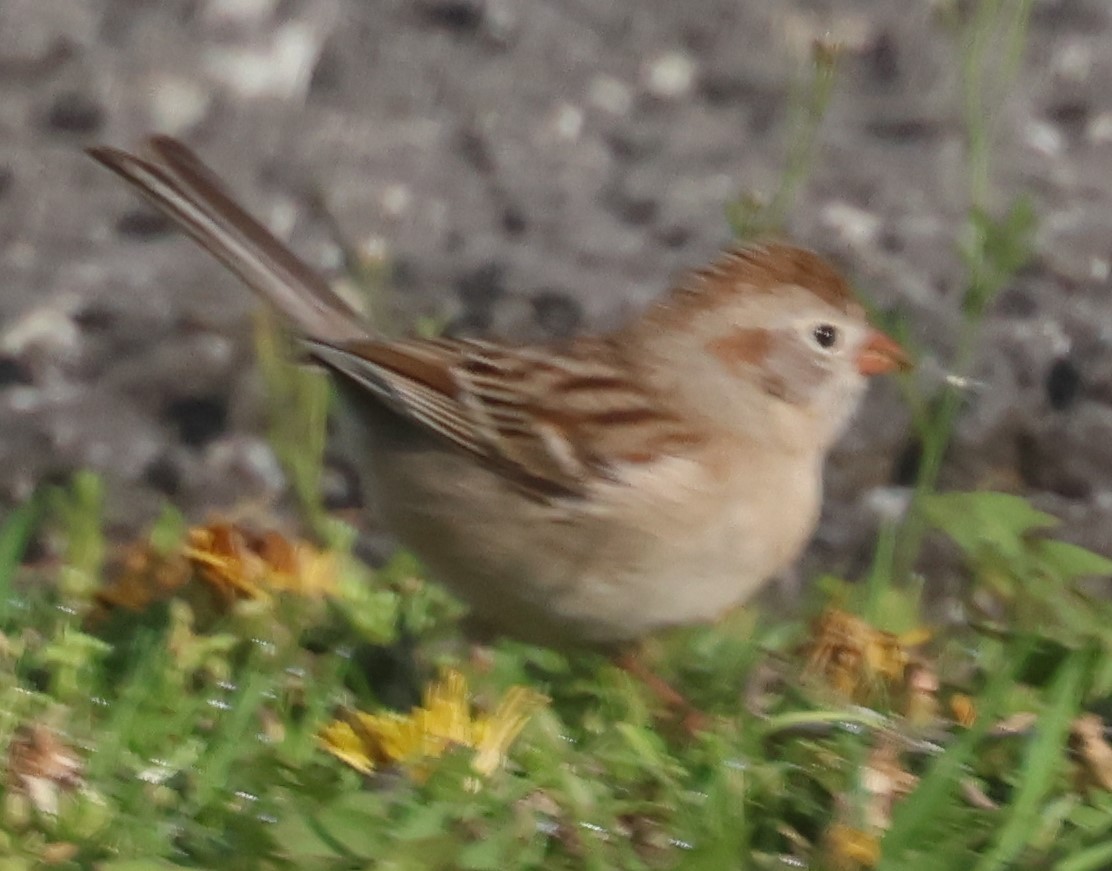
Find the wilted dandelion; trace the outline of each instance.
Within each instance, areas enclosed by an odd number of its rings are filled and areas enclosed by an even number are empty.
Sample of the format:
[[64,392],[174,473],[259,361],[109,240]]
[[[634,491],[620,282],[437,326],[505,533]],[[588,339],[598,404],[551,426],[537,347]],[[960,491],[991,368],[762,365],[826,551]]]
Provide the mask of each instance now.
[[1078,774],[1079,785],[1083,788],[1097,788],[1107,791],[1112,791],[1112,747],[1106,737],[1106,728],[1103,720],[1097,714],[1087,713],[1077,718],[1071,726],[1070,741],[1071,754],[1079,765]]
[[331,595],[336,590],[337,562],[334,552],[319,550],[303,540],[292,540],[274,532],[255,534],[232,524],[214,523],[189,529],[184,543],[166,550],[159,549],[149,540],[130,545],[118,561],[114,580],[96,593],[96,600],[102,609],[125,608],[137,612],[159,602],[185,594],[196,583],[200,583],[217,597],[223,607],[243,599],[268,601],[274,594],[285,592],[307,597]]
[[140,611],[175,595],[189,582],[192,572],[188,561],[177,551],[167,554],[161,553],[146,540],[128,546],[116,563],[117,568],[114,579],[96,592],[95,599],[100,608],[107,610],[122,608],[134,611]]
[[857,702],[867,703],[882,695],[889,698],[904,696],[918,713],[923,707],[924,681],[911,681],[912,676],[924,674],[923,663],[914,663],[910,649],[925,642],[929,636],[925,629],[899,635],[879,630],[860,617],[836,608],[828,608],[822,612],[812,625],[812,638],[807,647],[807,673],[821,678],[836,691]]
[[26,794],[37,811],[53,816],[57,814],[61,794],[74,791],[83,784],[83,764],[73,749],[52,729],[41,723],[20,726],[12,737],[7,760],[6,778],[8,789]]
[[305,596],[320,596],[334,592],[336,571],[334,555],[329,552],[320,551],[304,541],[293,541],[273,531],[253,536],[241,528],[227,524],[212,524],[208,526],[191,529],[183,553],[213,586],[229,598],[268,599],[274,592],[291,592]]

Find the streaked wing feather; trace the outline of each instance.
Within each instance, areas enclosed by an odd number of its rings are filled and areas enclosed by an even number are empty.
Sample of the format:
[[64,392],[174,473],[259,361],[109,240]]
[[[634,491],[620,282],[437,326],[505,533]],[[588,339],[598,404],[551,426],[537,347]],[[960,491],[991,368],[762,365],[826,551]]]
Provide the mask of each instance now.
[[392,409],[483,460],[521,488],[542,498],[582,496],[600,480],[619,480],[622,465],[647,463],[661,454],[686,450],[697,438],[678,418],[666,413],[626,377],[620,367],[606,359],[605,348],[595,348],[592,354],[559,353],[551,349],[527,350],[468,340],[412,340],[392,342],[309,343],[313,357],[365,388]]
[[336,372],[363,387],[393,410],[413,420],[471,452],[482,455],[486,447],[478,441],[472,424],[465,410],[451,397],[429,386],[383,366],[345,348],[314,342],[307,342],[313,357]]

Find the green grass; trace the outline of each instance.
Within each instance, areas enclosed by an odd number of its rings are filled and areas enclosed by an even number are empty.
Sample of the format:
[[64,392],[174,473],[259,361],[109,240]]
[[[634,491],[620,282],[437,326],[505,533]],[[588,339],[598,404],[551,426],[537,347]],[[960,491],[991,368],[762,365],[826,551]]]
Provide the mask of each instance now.
[[[903,384],[924,455],[908,515],[881,531],[872,570],[862,583],[819,578],[795,619],[739,612],[719,626],[682,630],[654,640],[650,653],[658,671],[710,717],[708,730],[686,735],[628,675],[593,653],[564,654],[504,641],[475,658],[459,628],[460,610],[404,555],[375,572],[347,557],[352,535],[319,502],[328,396],[323,382],[288,365],[274,327],[259,328],[259,358],[271,404],[271,438],[310,533],[338,554],[338,584],[327,598],[283,594],[222,609],[191,587],[137,612],[104,609],[97,594],[121,569],[120,543],[105,540],[101,520],[102,484],[89,473],[15,511],[0,530],[0,759],[0,871],[46,867],[66,869],[463,869],[850,868],[1096,871],[1112,866],[1112,773],[1102,769],[1100,752],[1071,743],[1071,727],[1081,712],[1112,712],[1112,605],[1081,586],[1087,577],[1112,575],[1112,561],[1052,538],[1054,519],[1005,493],[936,493],[938,478],[990,303],[1029,258],[1034,212],[1021,195],[994,212],[991,179],[993,107],[1005,97],[1020,63],[1031,2],[984,1],[940,7],[952,24],[960,63],[971,200],[960,252],[968,276],[959,301],[966,318],[950,368],[957,377],[934,396]],[[410,708],[445,664],[467,673],[477,708],[491,710],[511,687],[525,685],[548,696],[493,775],[478,778],[463,746],[423,765],[424,779],[386,763],[364,777],[320,749],[317,732],[337,714]],[[909,654],[915,667],[890,684],[844,663],[843,654],[868,649],[858,628],[831,644],[823,663],[803,650],[815,632],[808,619],[833,604],[895,634],[924,623],[916,561],[927,534],[947,536],[965,563],[968,587],[960,621],[935,628],[928,643]],[[823,49],[795,99],[783,178],[766,207],[738,203],[729,216],[740,234],[780,228],[816,157],[819,128],[834,82],[836,52]],[[150,554],[176,554],[188,530],[170,509],[150,534]],[[959,693],[971,699],[978,718],[966,729],[949,717],[949,700]],[[26,563],[25,550],[36,533],[58,560]],[[927,679],[914,709],[908,700],[912,672]],[[54,762],[71,756],[80,768],[67,776]]]
[[[958,544],[977,543],[969,557],[970,574],[1019,572],[1009,608],[1028,598],[1041,600],[1041,627],[1010,623],[1007,631],[969,625],[938,635],[922,655],[943,677],[942,702],[954,685],[974,697],[980,718],[966,730],[941,717],[913,722],[902,716],[899,700],[876,698],[865,708],[840,700],[823,680],[806,676],[799,644],[809,633],[802,623],[766,622],[743,612],[727,627],[688,629],[661,640],[655,651],[660,673],[685,687],[713,722],[707,732],[689,738],[656,710],[645,689],[601,658],[499,643],[482,669],[467,665],[477,703],[489,707],[512,685],[526,684],[551,698],[511,749],[505,767],[476,786],[466,749],[447,754],[421,783],[389,767],[366,779],[320,750],[314,735],[340,705],[380,711],[388,689],[416,692],[438,663],[467,663],[456,612],[435,589],[416,582],[405,560],[372,576],[351,563],[353,601],[342,584],[331,605],[280,596],[268,604],[248,602],[207,621],[181,599],[89,626],[90,599],[40,581],[43,570],[8,568],[9,607],[3,619],[0,739],[8,744],[17,728],[39,723],[57,731],[82,761],[81,785],[57,788],[57,814],[48,813],[9,771],[0,803],[0,868],[34,868],[49,850],[68,850],[62,868],[480,869],[485,868],[781,868],[788,859],[816,868],[857,867],[836,862],[825,837],[834,821],[867,829],[872,754],[881,746],[893,747],[899,770],[919,777],[917,789],[894,803],[881,868],[1096,868],[1112,835],[1109,793],[1079,789],[1066,744],[1070,724],[1084,707],[1102,708],[1112,690],[1112,642],[1103,630],[1112,614],[1107,603],[1076,600],[1075,611],[1048,604],[1068,598],[1073,579],[1107,564],[1077,549],[1061,550],[1032,534],[1045,517],[1025,512],[1022,500],[987,507],[975,493],[936,505],[943,524],[963,518]],[[1015,735],[995,735],[996,725],[1015,712],[1038,713],[1036,725]],[[96,526],[70,505],[63,534],[89,537]],[[390,628],[402,613],[421,632],[399,648]],[[26,515],[16,515],[0,533],[0,543],[26,539]],[[963,795],[969,783],[993,798],[997,808],[974,807]],[[87,482],[54,501],[95,507],[80,492]],[[411,652],[412,672],[398,665],[403,648]],[[816,591],[812,610],[829,594]]]

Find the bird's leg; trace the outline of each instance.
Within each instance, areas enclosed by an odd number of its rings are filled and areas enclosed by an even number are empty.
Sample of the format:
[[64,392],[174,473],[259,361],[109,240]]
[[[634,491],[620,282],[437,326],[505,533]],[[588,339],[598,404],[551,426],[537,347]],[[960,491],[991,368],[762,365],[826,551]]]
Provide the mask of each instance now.
[[642,650],[636,646],[620,651],[613,660],[616,665],[645,686],[664,707],[679,718],[682,729],[690,736],[706,730],[708,723],[708,716],[698,709],[680,692],[664,679],[657,674],[645,663]]

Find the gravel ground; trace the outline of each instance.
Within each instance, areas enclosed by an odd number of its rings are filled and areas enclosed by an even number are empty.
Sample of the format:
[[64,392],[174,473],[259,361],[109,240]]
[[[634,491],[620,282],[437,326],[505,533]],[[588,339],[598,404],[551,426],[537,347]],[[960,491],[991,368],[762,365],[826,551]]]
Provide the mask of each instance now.
[[[251,298],[235,281],[150,213],[79,151],[92,142],[132,145],[153,128],[187,138],[310,261],[334,270],[339,259],[326,225],[304,205],[317,189],[349,236],[367,249],[389,251],[401,310],[446,317],[456,331],[540,338],[614,324],[660,291],[685,266],[699,265],[729,239],[723,209],[737,195],[773,191],[784,161],[792,95],[816,36],[839,40],[846,48],[813,173],[790,216],[793,237],[834,257],[883,308],[904,312],[927,356],[921,378],[936,379],[957,335],[962,269],[955,245],[967,204],[957,54],[936,2],[897,0],[304,0],[0,0],[0,512],[26,498],[38,482],[92,466],[107,477],[112,525],[121,532],[149,522],[166,496],[198,518],[221,506],[283,504],[283,478],[263,438],[260,390],[250,351]],[[1036,1],[1025,62],[1012,95],[993,108],[1000,141],[993,151],[994,196],[1000,205],[1027,191],[1039,215],[1036,258],[994,307],[946,477],[954,486],[986,485],[1023,492],[1066,520],[1066,535],[1112,556],[1112,51],[1112,5],[1103,0]],[[907,475],[909,425],[894,387],[881,385],[830,463],[828,510],[809,557],[810,567],[857,572],[870,552],[878,504]],[[355,499],[342,457],[328,486],[336,504]]]

